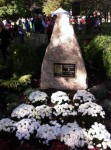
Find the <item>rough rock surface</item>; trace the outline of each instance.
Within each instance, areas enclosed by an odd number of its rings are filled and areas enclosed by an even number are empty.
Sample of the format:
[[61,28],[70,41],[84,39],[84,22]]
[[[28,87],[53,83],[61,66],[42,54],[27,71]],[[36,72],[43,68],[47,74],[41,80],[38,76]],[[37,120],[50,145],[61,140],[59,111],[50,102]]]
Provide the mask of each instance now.
[[[52,35],[51,40],[46,50],[46,51],[43,62],[41,72],[41,77],[40,88],[43,89],[50,89],[48,88],[59,89],[71,90],[86,89],[87,87],[87,82],[86,84],[87,75],[84,63],[79,45],[76,38],[73,28],[69,21],[69,16],[64,14],[60,14],[57,18],[55,24]],[[75,76],[73,77],[63,77],[62,75],[60,76],[54,76],[54,65],[55,63],[66,64],[75,64]]]

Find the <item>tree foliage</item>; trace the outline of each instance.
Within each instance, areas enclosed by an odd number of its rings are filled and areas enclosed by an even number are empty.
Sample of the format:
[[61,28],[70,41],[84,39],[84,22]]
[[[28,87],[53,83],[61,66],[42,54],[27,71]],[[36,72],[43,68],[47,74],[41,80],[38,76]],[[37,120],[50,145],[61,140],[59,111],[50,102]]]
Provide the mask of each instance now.
[[0,0],[0,6],[1,8],[4,4],[4,0]]
[[70,11],[72,8],[72,0],[62,0],[61,3],[61,5],[65,10]]
[[12,0],[10,3],[5,0],[0,0],[0,16],[2,17],[6,16],[4,17],[9,16],[10,16],[14,14],[17,14],[18,13],[17,6]]
[[85,15],[90,14],[91,14],[95,11],[98,11],[102,13],[103,14],[104,14],[110,11],[111,7],[111,0],[84,0],[86,1],[82,0],[81,0],[80,5],[81,3],[81,11],[85,13]]
[[90,14],[94,11],[99,9],[101,1],[102,0],[84,0],[86,1],[82,0],[81,3],[81,11],[82,11],[86,14]]
[[47,15],[50,15],[51,13],[52,12],[59,8],[61,3],[61,0],[54,0],[56,1],[50,0],[46,0],[48,1],[44,2],[43,8],[43,12]]
[[18,14],[20,16],[25,16],[30,13],[31,9],[33,9],[34,6],[34,8],[41,7],[43,4],[44,0],[10,0],[12,1],[8,0],[0,0],[0,16],[3,16],[1,17],[8,15]]
[[51,12],[55,11],[57,9],[61,6],[64,9],[68,11],[70,11],[72,8],[72,2],[77,1],[81,2],[80,3],[81,9],[81,14],[88,15],[86,14],[91,14],[96,10],[101,12],[104,16],[108,14],[108,13],[111,9],[111,0],[10,0],[0,0],[0,14],[1,18],[3,16],[12,15],[17,16],[15,15],[22,16],[26,16],[32,13],[30,12],[34,9],[40,8],[44,10],[42,11],[47,15],[51,14]]

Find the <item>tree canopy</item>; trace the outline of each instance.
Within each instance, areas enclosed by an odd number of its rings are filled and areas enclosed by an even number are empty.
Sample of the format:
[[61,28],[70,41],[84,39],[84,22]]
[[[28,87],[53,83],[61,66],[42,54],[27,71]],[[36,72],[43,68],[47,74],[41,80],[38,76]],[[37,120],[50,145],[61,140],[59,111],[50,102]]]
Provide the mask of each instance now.
[[10,0],[12,1],[8,0],[0,0],[0,16],[7,16],[16,15],[14,14],[21,16],[25,16],[29,14],[33,6],[33,8],[39,7],[42,7],[43,3],[43,0]]
[[[48,15],[53,11],[54,11],[60,7],[60,6],[66,10],[69,11],[72,9],[72,0],[11,0],[0,0],[0,15],[1,17],[10,16],[26,16],[30,14],[32,10],[37,8],[41,8],[46,15]],[[74,1],[78,1],[80,2],[81,10],[81,14],[86,14],[84,15],[91,14],[93,11],[98,10],[103,13],[104,17],[105,15],[105,14],[109,12],[111,8],[111,0],[73,0]]]

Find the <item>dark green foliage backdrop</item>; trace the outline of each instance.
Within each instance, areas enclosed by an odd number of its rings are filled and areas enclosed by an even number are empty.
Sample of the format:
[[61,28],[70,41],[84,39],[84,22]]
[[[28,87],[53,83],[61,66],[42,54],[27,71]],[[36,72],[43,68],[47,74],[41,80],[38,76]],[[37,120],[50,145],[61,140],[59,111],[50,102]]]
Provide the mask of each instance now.
[[37,51],[35,47],[29,44],[22,45],[18,44],[15,44],[11,46],[10,49],[11,50],[10,53],[10,57],[8,61],[8,66],[12,71],[14,73],[18,75],[30,74],[35,76],[40,77],[40,67],[41,65],[39,57],[37,53]]
[[95,70],[95,73],[99,73],[102,77],[102,75],[106,75],[109,78],[111,78],[111,37],[109,36],[96,36],[90,43],[89,45],[84,48],[85,52],[84,50],[85,59],[89,66],[89,67],[93,69],[94,72]]

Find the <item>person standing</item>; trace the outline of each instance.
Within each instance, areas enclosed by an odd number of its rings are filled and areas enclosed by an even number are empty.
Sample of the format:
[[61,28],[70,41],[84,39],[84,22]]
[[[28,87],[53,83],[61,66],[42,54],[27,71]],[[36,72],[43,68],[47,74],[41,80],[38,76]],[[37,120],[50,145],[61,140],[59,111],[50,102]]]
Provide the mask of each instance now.
[[54,28],[55,21],[57,17],[57,15],[52,16],[54,17],[48,17],[46,18],[46,22],[48,26],[46,30],[47,35],[48,39],[49,44],[50,42],[51,37],[53,30],[53,26]]
[[46,36],[45,33],[46,29],[48,26],[45,22],[43,18],[42,14],[38,14],[38,15],[35,21],[34,21],[35,35],[36,33],[35,39],[36,37],[36,43],[38,46],[42,44],[45,44],[45,40]]
[[14,27],[13,25],[14,33],[13,37],[18,37],[18,26],[16,22],[14,22]]
[[96,27],[99,34],[101,35],[101,21],[100,17],[97,16],[96,19],[95,23],[95,27]]
[[30,24],[27,18],[25,21],[25,26],[27,37],[30,37]]
[[24,44],[24,33],[22,20],[19,20],[18,27],[18,31],[20,40],[20,44]]
[[10,19],[7,19],[5,25],[6,29],[8,29],[11,33],[11,23]]
[[4,61],[5,62],[6,62],[8,53],[7,51],[8,47],[11,43],[10,41],[13,40],[11,35],[9,31],[9,30],[6,29],[2,21],[0,19],[0,40],[1,40],[0,44],[0,48]]

